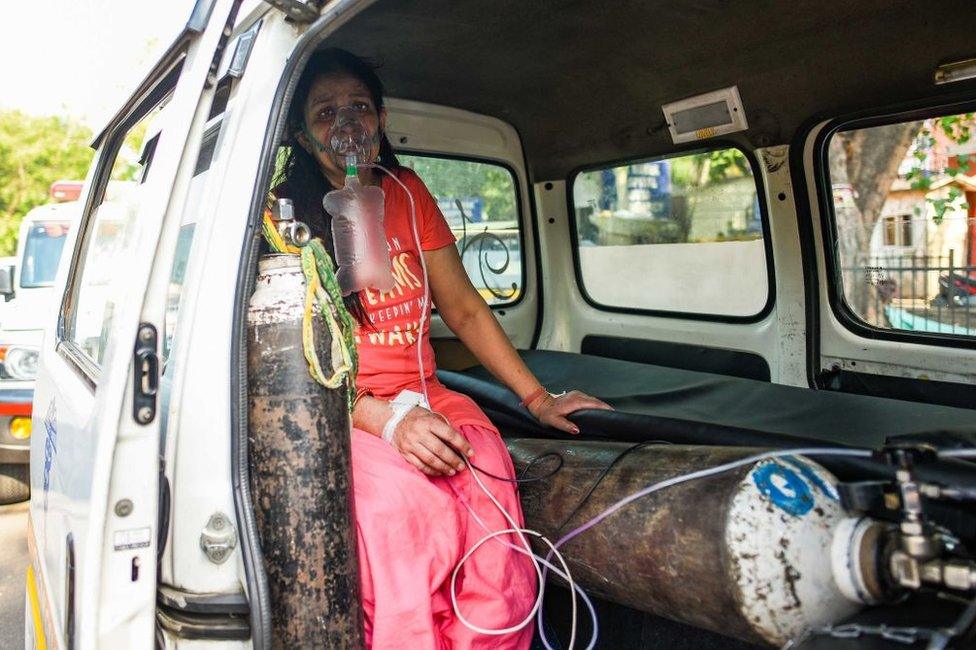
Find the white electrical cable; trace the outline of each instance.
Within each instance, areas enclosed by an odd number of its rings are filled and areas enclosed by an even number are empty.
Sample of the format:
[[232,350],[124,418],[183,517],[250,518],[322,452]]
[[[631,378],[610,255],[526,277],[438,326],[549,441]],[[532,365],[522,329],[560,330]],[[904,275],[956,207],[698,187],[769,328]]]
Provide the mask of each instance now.
[[[537,531],[520,527],[483,483],[476,470],[464,459],[473,479],[501,513],[512,528],[490,533],[479,540],[467,551],[455,568],[451,580],[451,597],[454,610],[459,618],[469,629],[487,635],[500,635],[515,632],[530,624],[541,606],[545,590],[543,572],[523,532],[539,538],[551,548],[548,559],[555,555],[565,571],[572,598],[572,623],[569,650],[574,647],[577,623],[577,609],[576,586],[565,560],[558,550],[547,538]],[[502,534],[515,532],[532,560],[539,579],[538,595],[534,605],[523,621],[507,628],[495,629],[481,628],[470,623],[461,613],[456,598],[456,577],[463,565],[474,551],[487,541]]]
[[[579,584],[575,584],[575,589],[586,605],[590,614],[592,625],[592,629],[591,640],[584,650],[591,650],[595,647],[598,636],[598,621],[594,606],[585,591],[581,588]],[[569,574],[565,573],[543,557],[533,552],[533,556],[545,567],[547,571],[551,571],[558,575],[568,582],[572,579]],[[491,532],[489,528],[465,500],[464,503],[472,517],[487,533]],[[524,549],[505,541],[499,541],[499,543],[522,554],[527,554]],[[549,543],[548,538],[543,538],[548,545]]]
[[938,452],[938,456],[952,458],[976,458],[976,449],[952,449],[950,450],[942,450]]
[[[487,635],[501,635],[513,633],[530,624],[541,606],[544,594],[543,570],[540,566],[540,561],[550,565],[548,561],[537,558],[524,534],[536,536],[551,548],[549,558],[555,553],[566,574],[559,572],[568,581],[572,598],[572,631],[568,650],[572,650],[575,643],[577,611],[576,586],[568,567],[563,557],[548,539],[536,531],[522,528],[517,523],[482,482],[477,472],[461,454],[465,463],[480,488],[498,509],[512,528],[490,533],[479,540],[468,550],[456,566],[451,578],[451,596],[454,612],[465,626],[476,632]],[[516,533],[525,548],[525,553],[531,558],[539,580],[539,593],[532,609],[523,621],[516,625],[500,629],[490,629],[477,626],[466,619],[461,612],[456,599],[456,578],[461,568],[471,555],[486,542],[502,534]],[[430,301],[429,278],[420,238],[417,228],[415,202],[411,192],[401,180],[391,171],[377,164],[364,164],[359,166],[378,169],[385,173],[403,189],[410,203],[412,232],[417,249],[424,279],[424,304],[420,314],[417,348],[418,365],[423,395],[429,408],[430,402],[427,391],[425,371],[422,354],[422,344],[424,328]],[[588,649],[595,645],[595,638]]]
[[358,167],[367,167],[381,170],[397,183],[406,193],[410,206],[412,231],[418,250],[418,255],[424,278],[424,303],[420,311],[419,328],[416,341],[418,362],[422,393],[428,407],[431,406],[427,390],[426,375],[423,361],[422,346],[424,329],[430,302],[430,294],[427,267],[416,223],[416,212],[414,198],[407,187],[394,173],[382,166],[374,163],[363,163]]

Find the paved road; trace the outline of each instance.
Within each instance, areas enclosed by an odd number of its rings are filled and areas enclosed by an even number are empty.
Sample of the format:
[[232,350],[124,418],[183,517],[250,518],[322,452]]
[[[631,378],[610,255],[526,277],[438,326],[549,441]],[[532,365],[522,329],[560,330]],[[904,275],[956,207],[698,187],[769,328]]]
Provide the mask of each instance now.
[[18,649],[24,647],[23,632],[23,619],[25,572],[29,560],[26,541],[27,503],[10,506],[0,506],[0,648]]

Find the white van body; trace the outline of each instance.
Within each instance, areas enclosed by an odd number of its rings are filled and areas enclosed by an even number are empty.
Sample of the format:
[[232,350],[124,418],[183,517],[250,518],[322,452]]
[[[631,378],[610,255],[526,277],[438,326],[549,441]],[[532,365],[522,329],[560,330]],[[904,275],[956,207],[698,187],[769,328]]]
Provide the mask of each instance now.
[[[182,34],[95,142],[97,152],[82,195],[79,227],[70,230],[54,288],[61,309],[46,309],[34,403],[29,540],[32,558],[26,597],[27,647],[100,648],[214,648],[264,647],[269,635],[253,612],[261,609],[260,573],[242,540],[253,533],[254,522],[242,508],[234,432],[247,405],[245,389],[235,383],[241,357],[240,327],[242,250],[261,233],[254,218],[266,200],[264,179],[283,125],[276,106],[298,57],[373,2],[340,0],[326,3],[310,26],[259,0],[200,0]],[[786,144],[756,149],[756,173],[768,211],[770,248],[777,252],[769,310],[745,323],[599,310],[577,286],[566,178],[529,178],[520,132],[500,119],[445,106],[390,99],[390,139],[416,153],[485,160],[510,169],[522,218],[521,243],[524,298],[495,313],[516,347],[578,351],[586,335],[646,337],[675,344],[702,344],[764,356],[773,383],[809,387],[805,284],[795,194]],[[976,379],[974,350],[901,345],[886,340],[870,347],[829,321],[823,344],[829,354],[943,380]],[[152,117],[140,155],[141,177],[119,202],[102,201],[121,141],[147,114]],[[85,254],[101,234],[92,224],[123,237],[111,252],[111,278],[91,284]],[[214,539],[214,521],[232,522],[227,560],[207,553],[207,539]],[[141,340],[157,351],[158,367],[133,357]],[[431,335],[444,336],[448,329],[435,317]],[[150,396],[139,394],[148,381]]]
[[3,351],[3,359],[0,363],[0,402],[3,406],[0,421],[0,504],[24,500],[29,496],[29,483],[26,479],[26,465],[29,461],[30,429],[24,430],[23,426],[32,413],[32,399],[39,351],[48,314],[56,306],[54,282],[63,247],[71,226],[76,222],[80,207],[75,203],[55,203],[35,207],[23,219],[19,228],[17,253],[6,266],[14,279],[13,293],[0,304],[0,347]]
[[[209,372],[218,366],[229,370],[229,338],[223,327],[231,309],[245,222],[222,223],[220,216],[247,209],[253,176],[275,83],[299,30],[267,4],[253,0],[240,6],[230,44],[223,54],[219,74],[226,74],[239,34],[263,20],[245,78],[222,120],[221,146],[203,189],[193,173],[215,89],[210,64],[219,48],[228,44],[222,33],[235,1],[200,2],[169,52],[102,137],[110,149],[141,100],[164,85],[168,101],[147,141],[160,134],[150,173],[114,211],[137,210],[137,229],[126,233],[125,267],[115,269],[111,290],[116,299],[100,368],[63,340],[56,312],[46,318],[40,375],[35,394],[34,426],[37,433],[31,452],[32,496],[29,538],[33,561],[27,582],[26,647],[126,648],[149,647],[156,635],[158,501],[161,420],[170,432],[185,426],[199,432],[206,445],[192,450],[169,435],[164,453],[181,466],[181,476],[167,476],[176,510],[167,555],[159,563],[161,580],[179,591],[242,600],[246,581],[239,552],[220,566],[209,561],[200,549],[200,534],[214,512],[234,513],[228,458],[230,402],[229,385]],[[157,417],[145,427],[131,418],[131,349],[139,322],[152,321],[163,332],[175,249],[182,225],[197,225],[182,303],[181,329],[199,332],[168,360],[167,368],[186,367],[169,386],[177,418]],[[71,231],[58,276],[58,294],[66,296],[74,259],[84,242],[85,227]],[[79,202],[89,211],[97,176],[114,152],[98,152]],[[166,647],[209,647],[213,643],[180,641],[168,634]],[[219,647],[244,647],[246,642],[219,642]],[[88,341],[93,330],[78,323]],[[79,313],[78,321],[89,319],[90,313]],[[224,389],[210,392],[216,380]],[[199,363],[211,369],[200,374]]]

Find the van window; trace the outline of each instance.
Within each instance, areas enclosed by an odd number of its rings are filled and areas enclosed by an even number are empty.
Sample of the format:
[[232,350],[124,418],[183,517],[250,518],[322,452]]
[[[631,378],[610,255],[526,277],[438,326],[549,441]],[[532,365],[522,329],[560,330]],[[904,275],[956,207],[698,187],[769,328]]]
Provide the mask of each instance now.
[[973,113],[956,113],[925,118],[905,119],[885,124],[837,130],[828,140],[825,147],[831,197],[835,294],[840,297],[839,310],[848,322],[877,330],[931,338],[976,337],[976,120]]
[[72,288],[73,293],[65,319],[64,339],[72,342],[97,366],[101,365],[116,303],[121,297],[125,275],[119,271],[128,267],[127,258],[136,241],[136,222],[147,165],[151,162],[152,156],[144,156],[144,138],[169,98],[166,98],[129,129],[115,150],[109,182],[98,205],[84,222],[82,251],[72,275],[75,279]]
[[768,304],[769,288],[762,213],[756,181],[748,158],[739,150],[732,148],[634,162],[582,172],[572,181],[578,272],[584,295],[598,307],[732,317],[754,317]]
[[516,302],[522,294],[524,283],[518,202],[514,175],[509,169],[493,163],[437,157],[397,154],[401,164],[414,169],[435,197],[457,240],[456,244],[465,269],[474,286],[490,306],[503,306]]
[[173,344],[176,333],[187,266],[195,233],[195,221],[197,208],[203,201],[208,188],[209,171],[223,141],[220,137],[224,118],[222,113],[206,124],[201,145],[194,168],[184,212],[168,287],[162,350],[164,372],[169,369],[168,361],[173,348]]
[[40,222],[30,226],[27,235],[24,251],[20,284],[21,288],[34,288],[50,286],[53,284],[68,231],[69,226],[68,222]]

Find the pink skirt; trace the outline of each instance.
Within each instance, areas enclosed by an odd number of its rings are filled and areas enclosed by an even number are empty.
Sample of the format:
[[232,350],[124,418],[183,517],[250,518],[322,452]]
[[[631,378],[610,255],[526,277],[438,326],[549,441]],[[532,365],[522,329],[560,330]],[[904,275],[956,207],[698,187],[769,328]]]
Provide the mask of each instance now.
[[[472,631],[454,615],[450,593],[451,573],[466,551],[488,533],[468,511],[468,505],[492,532],[511,527],[466,470],[451,477],[430,478],[415,468],[385,441],[360,429],[352,429],[352,465],[366,648],[426,650],[499,649],[524,650],[530,646],[535,622],[508,635],[485,635]],[[525,619],[537,596],[537,577],[530,559],[502,542],[521,545],[514,536],[505,534],[483,544],[465,563],[457,579],[457,600],[462,615],[477,627],[492,629],[510,627]],[[515,475],[511,459],[499,434],[484,427],[465,425],[459,429],[476,451],[471,461],[490,473],[511,478]],[[481,475],[482,482],[521,527],[524,521],[515,485]]]

